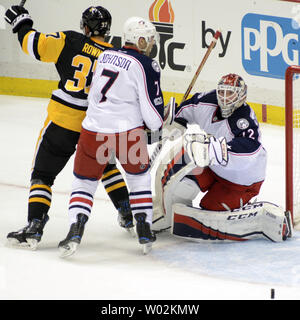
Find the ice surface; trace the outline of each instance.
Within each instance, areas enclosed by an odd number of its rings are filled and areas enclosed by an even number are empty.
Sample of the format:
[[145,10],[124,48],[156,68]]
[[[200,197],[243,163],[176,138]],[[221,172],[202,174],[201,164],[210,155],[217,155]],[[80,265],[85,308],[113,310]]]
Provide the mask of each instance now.
[[[195,243],[172,237],[166,234],[159,235],[149,256],[143,255],[137,241],[118,226],[116,212],[101,184],[98,188],[92,214],[87,224],[83,240],[76,254],[67,260],[59,259],[58,242],[64,238],[69,228],[67,209],[72,178],[73,157],[58,178],[53,188],[53,198],[49,221],[45,228],[45,233],[37,251],[10,248],[5,245],[7,233],[17,230],[25,225],[27,216],[27,201],[31,164],[37,137],[46,117],[47,99],[6,96],[0,96],[0,161],[1,165],[0,180],[0,299],[68,299],[126,300],[149,299],[205,300],[218,299],[270,299],[271,288],[275,288],[275,299],[300,299],[300,234],[297,230],[294,239],[281,243],[273,243],[266,240],[256,240],[240,243]],[[262,124],[263,142],[269,153],[267,177],[258,200],[272,201],[284,207],[284,137],[283,128]]]

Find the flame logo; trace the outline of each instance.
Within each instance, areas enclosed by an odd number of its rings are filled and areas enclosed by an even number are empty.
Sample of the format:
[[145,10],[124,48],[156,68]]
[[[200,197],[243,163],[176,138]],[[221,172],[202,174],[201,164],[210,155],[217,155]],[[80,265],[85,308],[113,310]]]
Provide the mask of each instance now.
[[149,17],[151,21],[156,22],[169,23],[173,23],[174,21],[174,12],[172,8],[171,4],[169,0],[155,0],[151,6],[149,10]]
[[155,0],[152,4],[149,9],[149,17],[150,21],[152,21],[155,26],[156,30],[160,35],[159,48],[159,62],[162,69],[166,66],[166,58],[165,45],[166,41],[173,37],[173,32],[174,12],[171,5],[169,0]]

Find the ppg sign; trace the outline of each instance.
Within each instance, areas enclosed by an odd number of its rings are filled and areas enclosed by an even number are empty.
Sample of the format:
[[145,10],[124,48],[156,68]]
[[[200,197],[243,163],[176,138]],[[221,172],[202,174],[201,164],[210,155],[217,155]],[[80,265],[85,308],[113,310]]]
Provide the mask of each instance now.
[[242,21],[242,61],[244,69],[250,74],[253,75],[284,79],[286,68],[290,65],[299,65],[299,55],[300,47],[299,43],[300,35],[300,28],[297,24],[295,29],[295,22],[293,19],[262,15],[252,14],[246,14]]

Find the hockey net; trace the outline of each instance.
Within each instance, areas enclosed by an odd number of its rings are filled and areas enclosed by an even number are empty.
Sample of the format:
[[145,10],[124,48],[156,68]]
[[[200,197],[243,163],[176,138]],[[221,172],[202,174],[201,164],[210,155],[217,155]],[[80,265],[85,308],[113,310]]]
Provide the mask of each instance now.
[[289,210],[292,214],[293,220],[295,225],[300,224],[300,66],[291,66],[287,68],[285,76],[285,141],[286,147],[285,151],[286,157],[286,162],[285,166],[286,174],[286,210]]

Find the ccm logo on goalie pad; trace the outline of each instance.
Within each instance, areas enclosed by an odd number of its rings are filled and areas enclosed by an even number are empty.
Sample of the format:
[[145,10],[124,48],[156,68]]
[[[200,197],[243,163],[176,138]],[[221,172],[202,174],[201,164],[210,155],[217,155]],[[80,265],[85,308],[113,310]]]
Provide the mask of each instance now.
[[258,214],[258,211],[255,212],[247,213],[248,214],[244,213],[246,214],[231,215],[227,217],[227,220],[234,220],[245,219],[249,218],[254,217]]
[[265,204],[261,202],[257,202],[259,203],[249,204],[244,206],[244,207],[231,210],[234,211],[232,212],[243,210],[243,211],[248,210],[259,208],[263,207],[264,205]]

